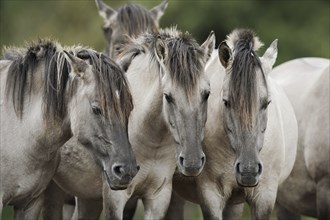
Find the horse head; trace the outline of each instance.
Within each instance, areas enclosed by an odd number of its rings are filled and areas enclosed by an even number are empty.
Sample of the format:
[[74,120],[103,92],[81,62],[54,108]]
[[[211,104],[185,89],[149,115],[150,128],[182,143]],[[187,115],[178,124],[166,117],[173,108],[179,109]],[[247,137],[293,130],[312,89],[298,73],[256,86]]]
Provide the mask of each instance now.
[[77,137],[78,141],[86,147],[92,154],[96,162],[101,168],[110,187],[115,190],[126,188],[136,174],[139,168],[136,163],[136,160],[131,145],[128,138],[128,118],[133,106],[132,99],[124,73],[117,64],[105,56],[90,50],[83,50],[76,52],[65,52],[66,58],[70,67],[71,75],[73,75],[71,92],[73,97],[68,106],[69,112],[68,112],[73,135]]
[[160,66],[160,75],[163,97],[163,112],[170,131],[173,137],[177,147],[177,165],[180,172],[188,176],[195,176],[199,175],[203,168],[206,160],[202,145],[204,138],[204,132],[207,115],[208,98],[210,93],[210,83],[204,71],[205,65],[211,54],[214,48],[215,38],[212,31],[207,40],[200,46],[188,35],[182,34],[178,36],[163,39],[160,36],[155,42],[155,55]]
[[228,36],[227,40],[221,43],[218,50],[220,61],[226,70],[226,75],[224,79],[222,95],[222,104],[223,124],[224,130],[229,138],[229,142],[236,155],[235,166],[235,172],[237,183],[242,186],[254,186],[258,184],[260,175],[261,175],[263,166],[259,155],[264,143],[264,138],[267,125],[268,115],[268,107],[271,102],[270,92],[267,86],[267,76],[276,60],[277,54],[277,40],[274,41],[262,57],[258,57],[256,51],[262,44],[252,31],[248,30],[236,30]]
[[160,4],[149,10],[146,9],[140,5],[131,3],[126,4],[122,6],[116,10],[107,5],[101,0],[95,0],[98,9],[99,15],[103,18],[104,22],[103,30],[106,42],[106,54],[112,57],[117,55],[122,47],[126,42],[126,36],[132,37],[136,37],[146,32],[154,32],[158,31],[159,21],[168,5],[168,0],[165,0]]

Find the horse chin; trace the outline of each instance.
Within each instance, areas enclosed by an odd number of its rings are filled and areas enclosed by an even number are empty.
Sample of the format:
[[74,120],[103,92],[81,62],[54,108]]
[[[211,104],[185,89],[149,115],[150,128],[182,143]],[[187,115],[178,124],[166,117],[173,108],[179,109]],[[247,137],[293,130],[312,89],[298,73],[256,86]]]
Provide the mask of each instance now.
[[238,185],[242,187],[254,187],[258,185],[259,181],[259,179],[255,177],[249,176],[236,175],[236,180]]
[[199,176],[202,170],[203,169],[189,169],[178,166],[178,168],[179,172],[183,174],[184,176],[191,177],[195,177]]
[[110,188],[112,190],[116,190],[114,191],[120,190],[124,190],[128,188],[129,184],[130,183],[124,184],[120,183],[116,183],[118,182],[114,180],[112,181],[106,171],[103,172],[106,179],[107,184]]

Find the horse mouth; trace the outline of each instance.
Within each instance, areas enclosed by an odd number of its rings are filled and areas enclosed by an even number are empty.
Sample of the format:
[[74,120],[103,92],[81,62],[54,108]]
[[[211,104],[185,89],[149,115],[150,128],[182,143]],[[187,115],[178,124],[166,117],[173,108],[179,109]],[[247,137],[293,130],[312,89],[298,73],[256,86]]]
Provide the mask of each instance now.
[[129,183],[120,183],[114,180],[115,181],[112,181],[106,171],[103,171],[103,173],[106,179],[107,184],[110,188],[112,190],[124,190],[128,188]]
[[236,177],[236,181],[239,186],[244,187],[253,187],[257,186],[259,182],[259,178],[256,177],[252,175],[243,175],[237,174]]

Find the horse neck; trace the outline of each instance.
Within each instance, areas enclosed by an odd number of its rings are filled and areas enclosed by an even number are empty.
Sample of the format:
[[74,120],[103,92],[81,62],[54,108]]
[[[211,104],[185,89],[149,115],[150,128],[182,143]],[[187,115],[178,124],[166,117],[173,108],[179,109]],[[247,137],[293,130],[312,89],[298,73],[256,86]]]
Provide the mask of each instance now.
[[168,135],[168,129],[164,119],[163,109],[162,102],[162,88],[160,76],[159,69],[156,64],[143,64],[140,60],[139,62],[146,67],[138,68],[143,71],[129,71],[127,74],[131,87],[132,94],[134,103],[134,108],[131,114],[129,126],[133,132],[137,132],[138,136],[147,141],[152,145],[159,145],[163,141],[165,136]]

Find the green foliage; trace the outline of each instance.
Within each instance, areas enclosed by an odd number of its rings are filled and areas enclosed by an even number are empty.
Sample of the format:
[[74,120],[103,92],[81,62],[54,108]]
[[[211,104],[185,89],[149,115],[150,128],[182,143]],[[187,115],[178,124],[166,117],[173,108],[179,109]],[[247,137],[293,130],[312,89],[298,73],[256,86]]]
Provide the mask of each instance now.
[[[288,60],[300,57],[315,56],[329,58],[329,1],[317,0],[297,0],[281,1],[269,0],[265,1],[237,0],[170,0],[168,8],[161,21],[161,27],[167,27],[173,25],[177,25],[179,29],[191,32],[201,43],[205,40],[211,30],[215,31],[217,38],[217,44],[224,40],[226,35],[235,28],[253,28],[265,44],[265,48],[260,53],[277,37],[279,41],[279,51],[278,64]],[[0,0],[0,19],[1,31],[0,45],[2,49],[4,45],[22,45],[26,41],[46,37],[50,37],[58,40],[63,44],[81,44],[92,47],[98,50],[103,50],[104,44],[103,34],[101,29],[103,22],[98,14],[94,1],[80,0],[59,0],[55,1],[23,0]],[[135,1],[150,9],[161,2],[159,1],[151,0]],[[106,3],[116,8],[129,1],[105,0]]]

